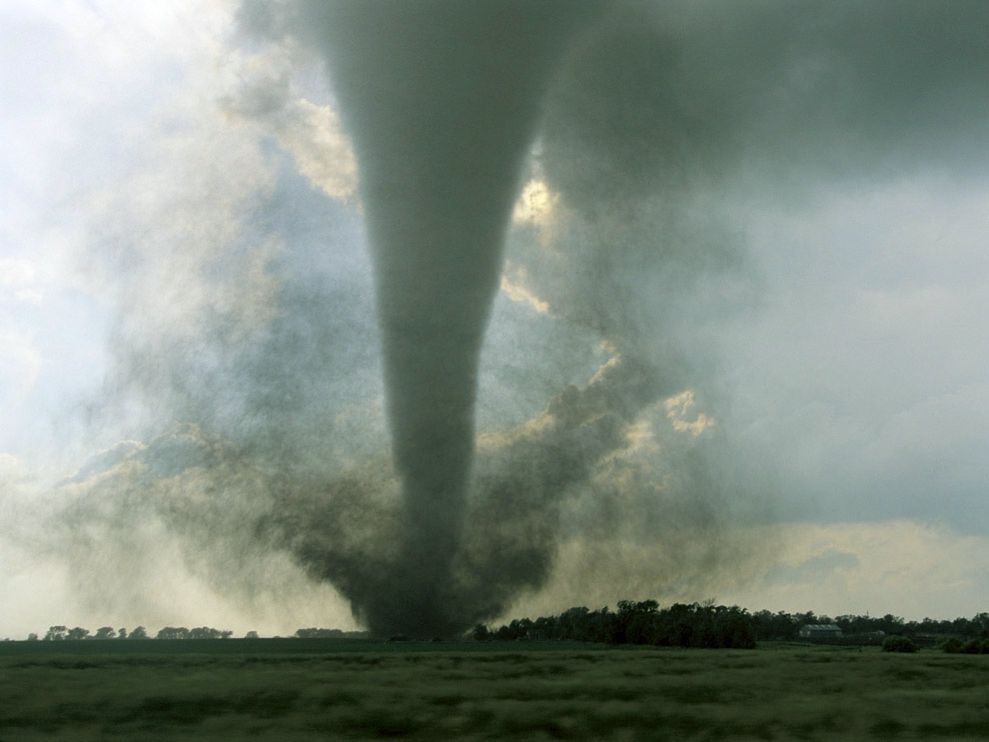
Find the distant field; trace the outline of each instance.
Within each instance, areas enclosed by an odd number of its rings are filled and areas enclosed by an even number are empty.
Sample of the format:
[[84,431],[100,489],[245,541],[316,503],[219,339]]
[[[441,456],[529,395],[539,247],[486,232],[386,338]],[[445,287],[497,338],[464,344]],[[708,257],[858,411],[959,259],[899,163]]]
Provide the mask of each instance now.
[[471,738],[599,738],[693,740],[748,739],[768,740],[939,739],[989,739],[989,656],[948,655],[928,650],[912,655],[887,655],[874,648],[772,646],[749,651],[625,649],[562,643],[379,643],[357,640],[228,640],[216,641],[0,642],[0,740],[153,740],[232,739],[287,740],[408,736],[426,739]]

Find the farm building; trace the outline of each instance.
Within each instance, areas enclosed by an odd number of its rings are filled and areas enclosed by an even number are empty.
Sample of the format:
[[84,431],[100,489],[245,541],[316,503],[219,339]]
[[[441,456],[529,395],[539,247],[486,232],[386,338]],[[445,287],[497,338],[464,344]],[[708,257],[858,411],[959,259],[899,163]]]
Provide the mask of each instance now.
[[842,630],[835,624],[807,624],[800,628],[799,635],[802,638],[812,639],[835,638],[842,636]]

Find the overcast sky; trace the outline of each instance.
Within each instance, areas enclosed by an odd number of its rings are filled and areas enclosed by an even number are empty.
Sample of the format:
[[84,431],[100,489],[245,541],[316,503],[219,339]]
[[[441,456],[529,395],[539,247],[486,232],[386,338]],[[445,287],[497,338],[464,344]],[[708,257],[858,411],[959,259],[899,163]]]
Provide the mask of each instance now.
[[[478,418],[483,447],[536,419],[569,383],[583,388],[618,348],[637,351],[668,373],[669,389],[625,431],[626,444],[566,501],[547,584],[516,595],[512,616],[636,598],[733,601],[752,609],[954,617],[989,610],[989,339],[984,318],[989,316],[989,107],[985,96],[989,51],[972,29],[986,28],[985,4],[846,4],[639,4],[611,9],[571,53],[546,97],[544,122],[527,162],[508,240],[507,259],[482,358]],[[164,3],[115,0],[7,0],[0,11],[0,622],[0,635],[16,637],[54,625],[203,625],[288,633],[300,626],[355,626],[346,603],[330,585],[312,580],[278,544],[259,554],[235,526],[271,517],[273,496],[240,471],[264,471],[276,440],[280,457],[342,477],[345,472],[388,465],[380,363],[357,165],[317,45],[235,4],[197,0]]]

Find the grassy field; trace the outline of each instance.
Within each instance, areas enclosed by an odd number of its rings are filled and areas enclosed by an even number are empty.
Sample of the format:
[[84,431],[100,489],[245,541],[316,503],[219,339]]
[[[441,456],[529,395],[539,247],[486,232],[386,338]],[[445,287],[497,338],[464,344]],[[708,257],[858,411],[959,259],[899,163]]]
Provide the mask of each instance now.
[[236,739],[289,740],[407,736],[424,739],[475,738],[552,738],[692,740],[985,739],[989,738],[989,656],[947,655],[930,650],[911,655],[884,654],[873,648],[775,646],[751,651],[622,649],[562,643],[377,643],[354,640],[230,640],[222,641],[130,642],[13,642],[0,644],[0,740],[139,740]]

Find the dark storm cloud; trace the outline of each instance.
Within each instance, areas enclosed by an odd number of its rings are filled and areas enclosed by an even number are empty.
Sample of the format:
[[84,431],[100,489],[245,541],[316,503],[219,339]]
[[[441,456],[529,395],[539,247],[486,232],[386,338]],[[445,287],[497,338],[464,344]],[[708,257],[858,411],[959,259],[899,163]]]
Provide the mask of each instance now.
[[872,2],[867,5],[849,2],[748,3],[692,2],[688,3],[616,3],[596,34],[588,36],[553,92],[544,134],[551,178],[584,209],[602,210],[602,204],[659,192],[667,196],[736,174],[742,166],[786,177],[788,184],[838,176],[883,179],[898,170],[927,167],[979,172],[987,162],[981,143],[989,130],[989,103],[981,91],[989,69],[989,53],[982,34],[989,12],[983,3]]
[[[817,188],[840,180],[878,182],[924,169],[982,176],[988,161],[984,144],[989,136],[989,101],[982,91],[989,74],[989,49],[980,31],[989,19],[989,11],[983,3],[953,3],[947,6],[918,2],[832,3],[618,3],[573,52],[547,99],[539,162],[544,176],[573,214],[577,282],[568,295],[578,320],[602,323],[606,332],[623,333],[668,312],[680,315],[684,308],[657,303],[652,278],[661,291],[715,273],[728,291],[740,269],[740,228],[732,223],[740,190],[746,198],[810,198]],[[623,312],[611,297],[625,293],[634,297]],[[548,275],[540,280],[563,285],[565,280]]]

